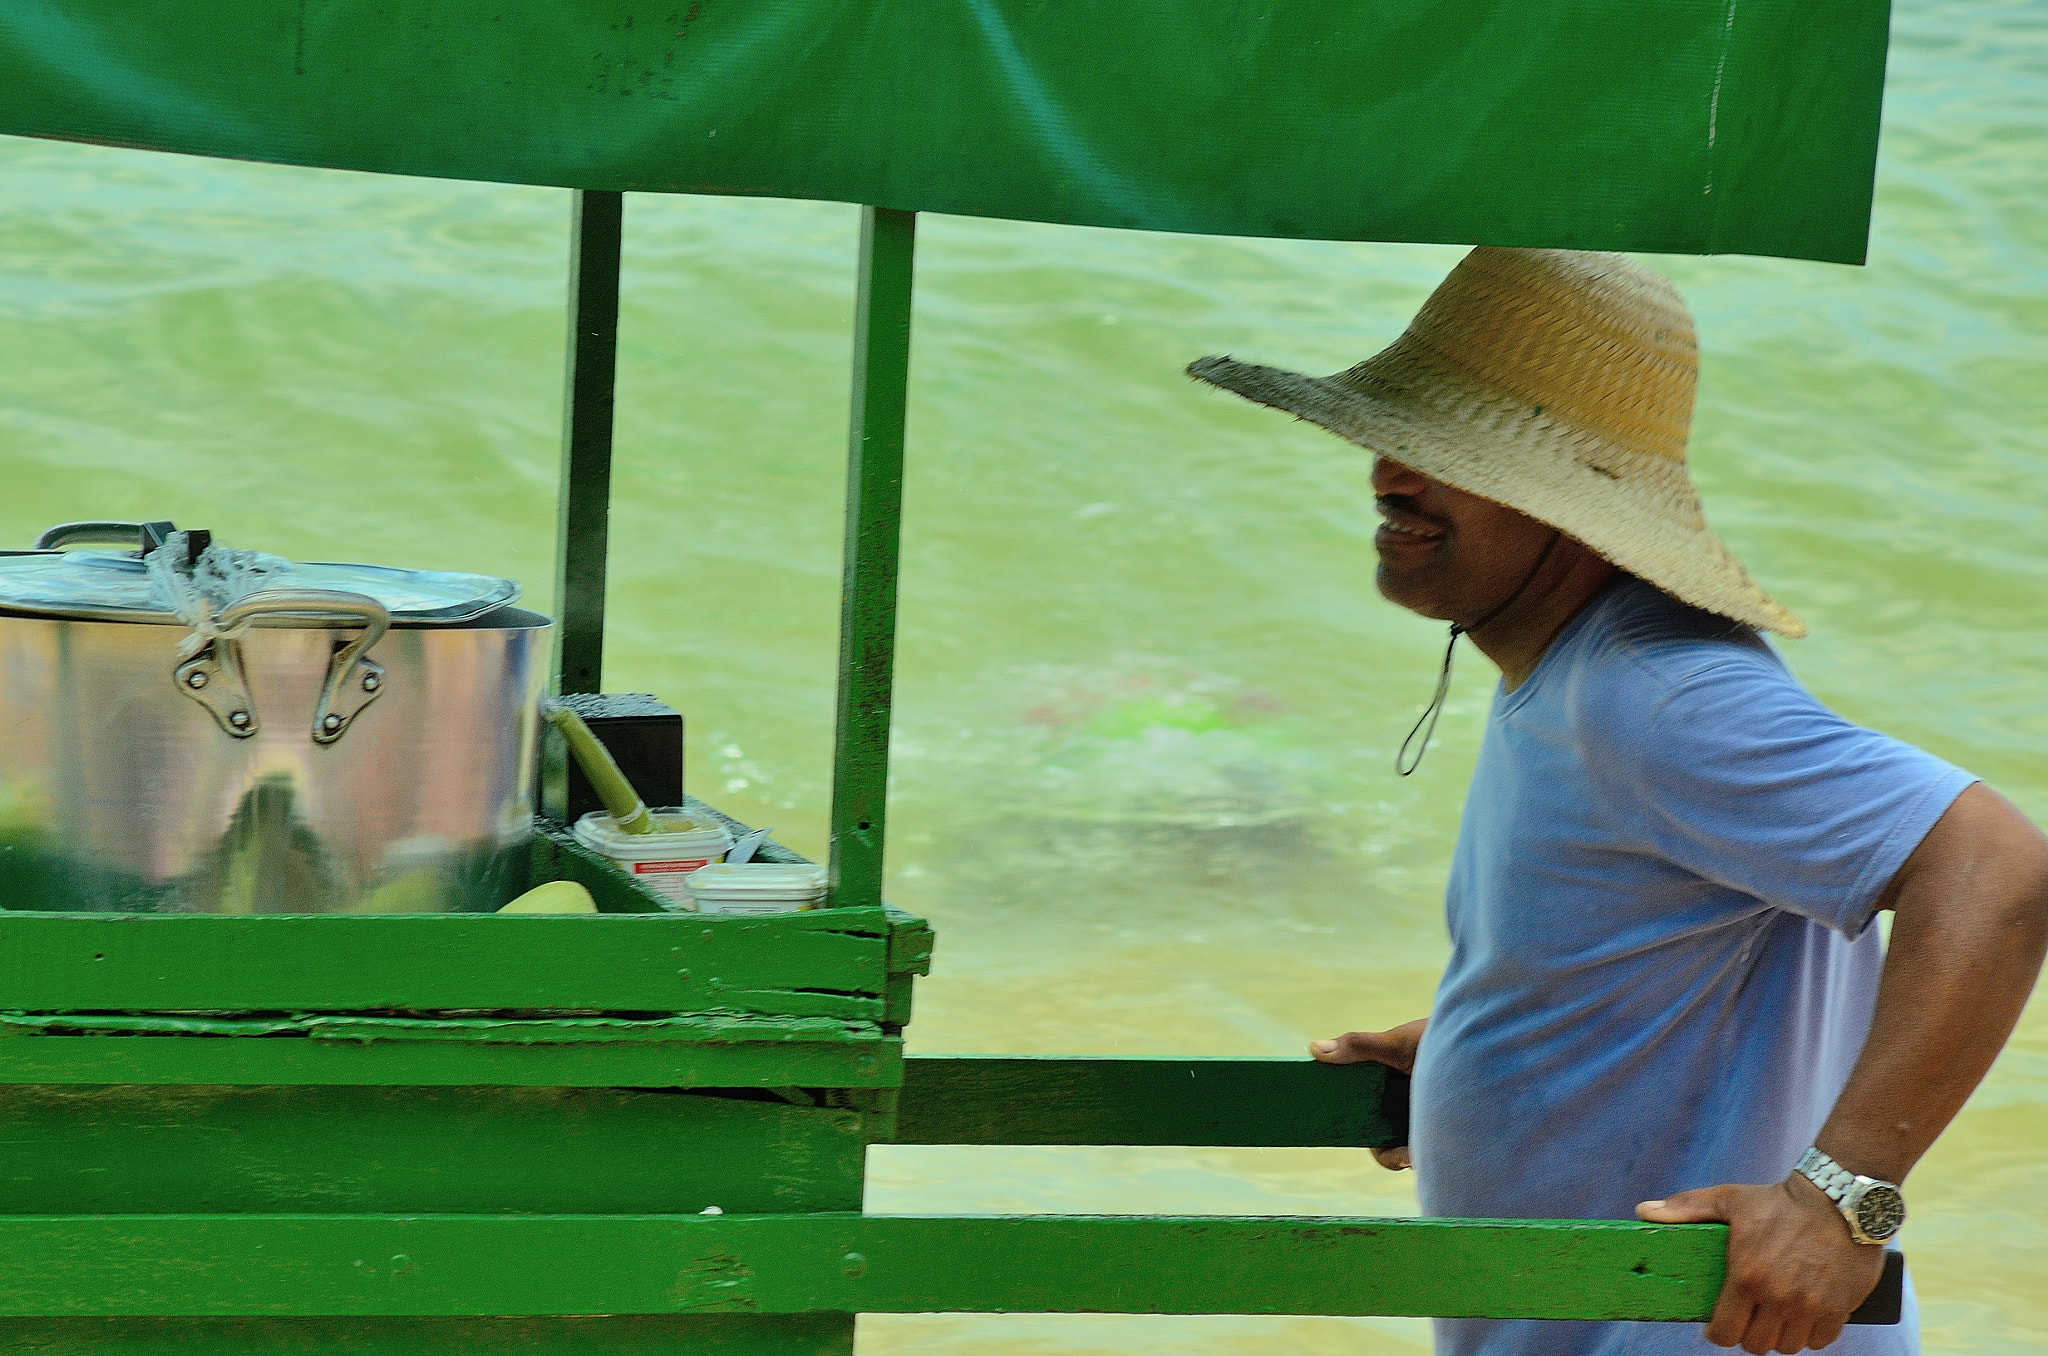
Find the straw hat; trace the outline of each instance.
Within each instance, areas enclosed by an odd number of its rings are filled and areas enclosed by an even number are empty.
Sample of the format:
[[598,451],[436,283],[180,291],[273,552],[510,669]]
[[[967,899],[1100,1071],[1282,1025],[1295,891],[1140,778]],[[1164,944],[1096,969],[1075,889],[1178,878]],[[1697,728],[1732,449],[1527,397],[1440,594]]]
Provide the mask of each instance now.
[[1473,249],[1431,295],[1400,340],[1349,370],[1322,379],[1216,356],[1189,365],[1190,375],[1297,416],[1456,488],[1499,502],[1559,529],[1618,566],[1692,605],[1791,637],[1805,635],[1805,625],[1761,590],[1707,525],[1684,461],[1699,363],[1694,328],[1682,298],[1663,276],[1615,254],[1484,247]]

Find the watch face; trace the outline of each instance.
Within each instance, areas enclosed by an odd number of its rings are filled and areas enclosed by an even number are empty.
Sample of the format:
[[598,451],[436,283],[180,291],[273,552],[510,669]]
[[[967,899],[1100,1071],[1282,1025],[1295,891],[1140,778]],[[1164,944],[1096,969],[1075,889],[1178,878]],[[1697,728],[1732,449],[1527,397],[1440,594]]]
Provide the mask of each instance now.
[[1906,1209],[1901,1193],[1894,1187],[1887,1185],[1877,1185],[1869,1188],[1856,1203],[1855,1210],[1858,1225],[1866,1236],[1874,1240],[1887,1240],[1897,1233],[1905,1221]]

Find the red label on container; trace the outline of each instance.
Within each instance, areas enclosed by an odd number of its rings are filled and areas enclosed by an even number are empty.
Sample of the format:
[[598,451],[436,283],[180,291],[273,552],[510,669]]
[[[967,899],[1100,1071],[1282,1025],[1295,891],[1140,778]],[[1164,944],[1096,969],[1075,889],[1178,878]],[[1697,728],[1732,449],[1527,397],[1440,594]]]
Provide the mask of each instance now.
[[633,874],[660,874],[692,872],[711,863],[709,858],[703,859],[675,861],[649,861],[632,863]]

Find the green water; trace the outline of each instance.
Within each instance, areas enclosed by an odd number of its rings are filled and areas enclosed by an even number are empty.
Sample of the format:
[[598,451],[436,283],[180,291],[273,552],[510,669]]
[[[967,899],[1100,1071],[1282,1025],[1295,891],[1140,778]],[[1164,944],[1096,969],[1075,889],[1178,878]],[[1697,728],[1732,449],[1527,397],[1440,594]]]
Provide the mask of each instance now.
[[[1431,760],[1406,782],[1388,764],[1431,681],[1441,633],[1374,598],[1365,458],[1328,436],[1186,382],[1181,365],[1211,351],[1328,372],[1391,340],[1457,249],[1185,238],[937,218],[922,221],[905,559],[892,899],[937,921],[939,970],[921,989],[912,1045],[921,1050],[1292,1055],[1308,1038],[1421,1014],[1443,955],[1439,892],[1491,679],[1468,654]],[[503,573],[547,607],[561,366],[564,192],[375,178],[0,139],[0,545],[72,517],[164,518],[285,554]],[[2048,482],[2048,6],[1908,3],[1898,20],[1870,268],[1741,259],[1663,259],[1697,311],[1706,356],[1694,461],[1713,522],[1764,582],[1815,629],[1786,651],[1811,687],[1844,712],[1972,768],[2048,821]],[[657,691],[689,714],[691,789],[815,852],[825,816],[855,209],[835,204],[629,198],[608,687]],[[2037,1004],[1983,1090],[1913,1178],[1912,1254],[1932,1352],[2015,1354],[2048,1347],[2048,1005]],[[1408,1184],[1343,1151],[879,1150],[873,1162],[873,1209],[1389,1213],[1413,1210]],[[940,1316],[863,1321],[867,1353],[1411,1353],[1427,1346],[1419,1324],[1379,1320]]]

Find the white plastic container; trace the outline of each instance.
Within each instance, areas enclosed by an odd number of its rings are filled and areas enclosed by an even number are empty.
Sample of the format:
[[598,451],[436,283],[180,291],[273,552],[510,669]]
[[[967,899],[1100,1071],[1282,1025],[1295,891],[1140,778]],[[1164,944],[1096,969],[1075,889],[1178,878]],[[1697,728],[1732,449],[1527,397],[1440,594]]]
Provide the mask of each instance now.
[[662,831],[646,834],[621,833],[611,815],[601,812],[588,813],[576,822],[572,833],[579,843],[616,863],[639,882],[686,910],[696,909],[685,881],[690,874],[721,860],[731,844],[731,836],[722,825],[697,822],[679,810],[655,810],[653,814]]
[[770,914],[810,910],[822,906],[827,890],[827,872],[823,865],[750,862],[741,864],[709,864],[688,877],[688,890],[699,912],[735,914]]

